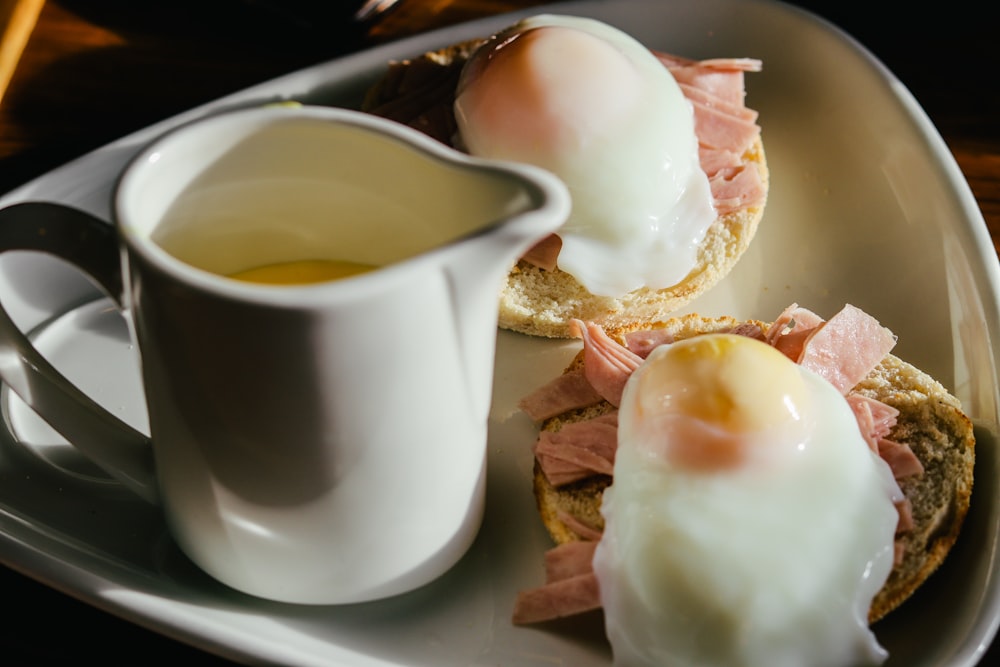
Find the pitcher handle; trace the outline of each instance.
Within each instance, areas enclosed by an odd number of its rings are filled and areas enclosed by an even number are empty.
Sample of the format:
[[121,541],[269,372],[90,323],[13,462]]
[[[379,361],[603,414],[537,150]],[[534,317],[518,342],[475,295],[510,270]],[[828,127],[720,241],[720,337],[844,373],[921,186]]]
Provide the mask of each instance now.
[[[149,438],[106,410],[73,384],[41,355],[0,304],[0,378],[34,411],[82,453],[113,477],[147,501],[159,503],[152,450]],[[44,202],[23,202],[0,209],[0,253],[15,250],[28,250],[46,253],[66,261],[80,269],[92,279],[121,307],[123,300],[122,270],[117,236],[113,226],[83,211],[59,204]]]

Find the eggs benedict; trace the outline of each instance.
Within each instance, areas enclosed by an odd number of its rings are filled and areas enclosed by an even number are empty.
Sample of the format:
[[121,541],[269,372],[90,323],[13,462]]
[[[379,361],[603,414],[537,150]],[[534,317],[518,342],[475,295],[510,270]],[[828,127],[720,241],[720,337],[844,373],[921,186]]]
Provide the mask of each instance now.
[[534,488],[541,519],[556,545],[546,554],[547,582],[520,592],[513,614],[515,624],[530,624],[603,608],[607,635],[621,664],[855,665],[880,663],[886,656],[869,626],[905,602],[941,564],[956,541],[969,507],[975,459],[974,431],[958,400],[930,376],[892,354],[896,336],[860,309],[848,305],[828,320],[793,303],[771,323],[689,315],[648,327],[610,332],[589,323],[575,324],[584,348],[563,374],[523,399],[522,409],[542,426],[535,444]]
[[549,14],[530,17],[495,34],[390,64],[387,74],[370,89],[361,109],[408,124],[454,147],[484,157],[526,162],[549,169],[565,181],[571,191],[573,210],[563,229],[528,252],[512,269],[500,297],[500,328],[546,337],[569,337],[571,320],[586,320],[610,328],[659,320],[693,300],[727,275],[749,246],[762,219],[770,180],[756,112],[745,106],[744,74],[760,70],[761,62],[750,58],[686,59],[652,49],[614,27],[592,19]]

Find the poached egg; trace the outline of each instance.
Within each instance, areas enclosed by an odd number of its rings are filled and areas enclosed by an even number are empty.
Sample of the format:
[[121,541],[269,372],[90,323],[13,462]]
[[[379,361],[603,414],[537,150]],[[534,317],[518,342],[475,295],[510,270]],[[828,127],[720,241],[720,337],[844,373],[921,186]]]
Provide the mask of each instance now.
[[460,143],[471,155],[533,164],[551,171],[563,180],[572,195],[572,214],[558,233],[562,241],[557,267],[573,275],[591,294],[617,297],[644,286],[659,290],[679,283],[696,265],[698,248],[716,217],[709,181],[700,167],[693,109],[673,77],[648,48],[629,35],[597,20],[569,16],[541,15],[523,21],[494,36],[475,53],[463,70],[456,93],[455,110]]
[[887,465],[865,444],[847,400],[828,382],[761,341],[729,334],[709,334],[658,347],[628,380],[621,404],[614,481],[603,496],[604,533],[593,560],[616,666],[785,667],[880,664],[887,656],[866,623],[870,603],[893,568],[893,544],[898,515],[894,502],[903,497]]

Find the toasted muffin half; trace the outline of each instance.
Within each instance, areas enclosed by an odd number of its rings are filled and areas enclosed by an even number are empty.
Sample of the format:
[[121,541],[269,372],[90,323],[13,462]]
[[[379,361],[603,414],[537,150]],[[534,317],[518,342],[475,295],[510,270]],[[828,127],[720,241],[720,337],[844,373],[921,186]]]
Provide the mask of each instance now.
[[[897,536],[897,545],[903,547],[903,556],[871,603],[868,622],[876,622],[908,599],[942,563],[956,541],[970,505],[975,457],[975,443],[972,423],[963,411],[959,401],[940,383],[921,370],[889,353],[853,390],[896,408],[900,412],[889,438],[909,446],[923,467],[923,473],[896,480],[911,505],[913,527]],[[556,544],[595,537],[603,528],[603,518],[600,511],[603,492],[613,481],[611,476],[599,474],[558,487],[551,484],[536,461],[533,483],[537,506],[542,522]],[[731,331],[739,325],[756,325],[765,333],[770,325],[760,322],[741,323],[730,317],[708,318],[694,314],[661,322],[655,326],[667,330],[675,341],[706,333]],[[540,425],[543,430],[557,431],[568,424],[611,412],[614,408],[605,400],[585,408],[575,409],[547,419]],[[626,332],[651,328],[645,322],[616,330],[614,337],[621,340]],[[567,368],[566,372],[578,370],[583,363],[582,351]]]

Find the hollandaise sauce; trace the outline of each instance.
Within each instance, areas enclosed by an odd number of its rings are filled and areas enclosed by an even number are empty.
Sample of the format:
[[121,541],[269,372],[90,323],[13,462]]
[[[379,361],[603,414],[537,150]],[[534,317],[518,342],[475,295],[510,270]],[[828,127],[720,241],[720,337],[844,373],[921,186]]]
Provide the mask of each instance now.
[[269,264],[240,271],[229,275],[229,277],[241,281],[275,285],[297,285],[326,282],[358,275],[376,269],[373,265],[341,260],[324,260],[302,260]]

